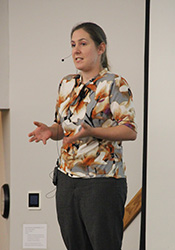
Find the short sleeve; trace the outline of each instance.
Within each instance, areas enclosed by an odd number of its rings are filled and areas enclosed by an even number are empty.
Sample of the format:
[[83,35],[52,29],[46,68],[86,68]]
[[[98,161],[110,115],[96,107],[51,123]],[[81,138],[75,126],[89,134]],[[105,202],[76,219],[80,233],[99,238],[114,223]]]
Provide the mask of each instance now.
[[125,125],[129,127],[135,131],[137,131],[137,127],[135,121],[135,111],[133,103],[133,95],[131,90],[126,80],[122,77],[116,75],[116,76],[111,87],[110,100],[110,106],[111,112],[114,118],[118,125]]

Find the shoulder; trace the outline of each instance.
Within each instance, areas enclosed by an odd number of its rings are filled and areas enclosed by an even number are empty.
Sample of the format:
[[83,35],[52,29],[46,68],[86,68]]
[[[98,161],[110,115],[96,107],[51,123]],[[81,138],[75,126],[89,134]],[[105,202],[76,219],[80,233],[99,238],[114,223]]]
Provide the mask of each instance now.
[[102,80],[103,79],[108,81],[112,81],[113,83],[118,82],[116,83],[125,82],[127,83],[126,79],[120,75],[112,72],[111,71],[107,71],[103,76]]
[[106,76],[108,80],[112,80],[113,81],[113,85],[114,85],[119,88],[123,86],[125,86],[129,87],[128,81],[122,76],[118,74],[110,72],[107,72]]
[[65,76],[64,76],[61,81],[61,82],[65,81],[66,82],[77,79],[78,77],[79,79],[79,75],[75,74],[70,74]]
[[75,74],[70,74],[62,78],[61,82],[59,84],[58,88],[58,92],[60,96],[67,96],[69,93],[70,95],[70,93],[76,85],[77,84],[77,80],[75,79],[79,79],[79,75]]
[[70,74],[65,76],[61,79],[61,80],[59,84],[59,90],[66,88],[68,87],[66,86],[70,86],[67,88],[72,88],[76,83],[78,78],[79,80],[80,76],[81,75],[74,74]]
[[111,94],[114,93],[121,93],[123,95],[132,96],[132,92],[127,80],[122,76],[118,74],[109,72],[107,72],[107,77],[110,82],[111,80]]

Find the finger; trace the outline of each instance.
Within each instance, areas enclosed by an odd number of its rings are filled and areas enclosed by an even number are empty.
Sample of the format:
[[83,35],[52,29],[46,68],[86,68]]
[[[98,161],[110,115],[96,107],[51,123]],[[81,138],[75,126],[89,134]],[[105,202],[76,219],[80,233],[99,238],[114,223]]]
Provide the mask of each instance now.
[[43,140],[43,144],[46,145],[47,142],[44,138]]
[[78,141],[78,135],[76,135],[66,138],[65,143],[68,144],[75,142],[77,139]]
[[82,123],[81,126],[85,129],[86,129],[90,126],[88,124],[84,123]]
[[39,127],[41,126],[41,123],[36,121],[32,122],[35,123],[33,124]]
[[64,137],[63,140],[63,145],[71,143],[70,142],[70,138]]
[[34,139],[37,144],[40,140],[41,139],[35,139],[37,138]]
[[30,137],[34,135],[32,131],[31,133],[28,134],[28,137]]
[[33,142],[35,140],[33,136],[29,141],[29,142]]
[[82,128],[86,129],[86,125],[87,124],[83,123],[81,124],[81,128]]
[[27,135],[30,137],[35,136],[35,130],[34,130]]
[[63,145],[66,144],[66,138],[64,136],[63,141]]

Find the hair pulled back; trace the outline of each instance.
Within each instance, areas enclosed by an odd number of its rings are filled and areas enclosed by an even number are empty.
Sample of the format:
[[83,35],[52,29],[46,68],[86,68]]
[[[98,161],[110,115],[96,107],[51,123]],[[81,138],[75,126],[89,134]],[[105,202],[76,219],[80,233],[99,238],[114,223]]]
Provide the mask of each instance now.
[[[91,38],[94,42],[97,47],[103,42],[107,45],[107,39],[105,33],[102,28],[98,25],[92,22],[84,22],[79,24],[74,27],[73,28],[71,32],[71,39],[73,34],[76,30],[82,29],[87,32],[90,36]],[[101,64],[103,68],[107,68],[109,70],[110,67],[109,66],[107,57],[107,53],[106,48],[105,50],[101,57]]]

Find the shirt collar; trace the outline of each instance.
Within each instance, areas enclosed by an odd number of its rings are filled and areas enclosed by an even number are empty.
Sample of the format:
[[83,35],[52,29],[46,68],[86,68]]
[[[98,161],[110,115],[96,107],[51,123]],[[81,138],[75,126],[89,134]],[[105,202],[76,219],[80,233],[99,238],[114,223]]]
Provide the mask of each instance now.
[[108,71],[108,69],[107,68],[103,68],[100,72],[99,75],[101,76],[107,73]]
[[[100,78],[108,72],[108,69],[106,68],[104,68],[99,72],[100,73],[88,81],[85,85],[93,83],[92,84],[95,82],[96,82],[97,78],[99,78],[100,76]],[[82,81],[82,77],[83,76],[79,75],[80,77],[80,81]]]

